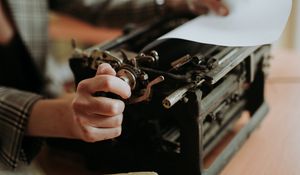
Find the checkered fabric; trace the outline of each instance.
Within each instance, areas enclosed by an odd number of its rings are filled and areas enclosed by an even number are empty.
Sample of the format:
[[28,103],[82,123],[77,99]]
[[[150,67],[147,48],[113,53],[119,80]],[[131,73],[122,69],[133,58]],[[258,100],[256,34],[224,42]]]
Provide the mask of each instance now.
[[[142,22],[148,19],[152,19],[156,17],[160,17],[162,10],[162,6],[157,4],[158,0],[87,0],[83,1],[77,0],[50,0],[49,2],[46,0],[6,0],[17,28],[17,31],[21,37],[32,58],[43,73],[47,48],[47,33],[48,16],[47,12],[49,7],[62,13],[67,13],[77,17],[94,23],[95,24],[121,26],[127,21]],[[38,100],[42,98],[40,95],[0,86],[0,167],[15,168],[23,162],[29,163],[30,161],[38,151],[39,140],[36,138],[28,137],[24,135],[26,128],[29,115],[33,105]],[[159,0],[160,4],[164,0]]]
[[71,4],[66,0],[51,0],[49,2],[52,9],[65,13],[69,13],[76,17],[97,25],[102,25],[114,27],[122,27],[129,22],[138,23],[144,23],[161,17],[169,12],[164,4],[164,0],[88,0],[84,1],[80,0],[73,0]]
[[26,155],[25,144],[23,144],[24,138],[24,134],[29,114],[32,106],[34,102],[41,98],[41,96],[34,94],[17,90],[0,87],[0,134],[1,132],[0,139],[0,159],[2,163],[9,167],[16,168],[18,161],[23,160],[21,161],[29,162]]

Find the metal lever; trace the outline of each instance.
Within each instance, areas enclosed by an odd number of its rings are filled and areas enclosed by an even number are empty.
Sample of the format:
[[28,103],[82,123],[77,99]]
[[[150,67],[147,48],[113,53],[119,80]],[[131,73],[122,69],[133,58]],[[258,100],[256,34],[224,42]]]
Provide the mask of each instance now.
[[142,96],[136,98],[130,99],[128,103],[131,104],[140,102],[148,100],[150,96],[151,92],[152,86],[161,82],[164,81],[164,77],[162,76],[160,76],[156,78],[150,82],[149,83],[146,88],[146,90]]

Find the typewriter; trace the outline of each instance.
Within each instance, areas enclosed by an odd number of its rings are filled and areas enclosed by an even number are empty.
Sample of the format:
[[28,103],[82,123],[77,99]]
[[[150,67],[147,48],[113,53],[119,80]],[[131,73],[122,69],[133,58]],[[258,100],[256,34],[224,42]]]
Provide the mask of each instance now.
[[[94,76],[98,65],[102,63],[108,63],[117,71],[117,76],[130,85],[133,95],[125,101],[126,107],[122,126],[123,130],[121,136],[115,139],[91,143],[86,143],[78,141],[66,141],[65,147],[69,150],[81,153],[86,159],[86,165],[91,169],[107,173],[131,172],[136,171],[154,171],[161,175],[201,175],[218,174],[237,150],[266,115],[268,108],[264,99],[264,85],[270,49],[270,45],[266,45],[250,47],[229,47],[197,43],[175,39],[163,40],[150,48],[144,49],[147,44],[190,19],[186,17],[176,17],[163,19],[142,27],[126,30],[123,36],[104,44],[97,45],[84,50],[76,48],[70,60],[70,65],[75,77],[76,84],[84,79]],[[248,111],[250,115],[248,122],[235,136],[208,168],[204,168],[204,159],[226,135],[231,129],[244,111]],[[101,93],[97,95],[106,95],[118,98],[114,95]]]

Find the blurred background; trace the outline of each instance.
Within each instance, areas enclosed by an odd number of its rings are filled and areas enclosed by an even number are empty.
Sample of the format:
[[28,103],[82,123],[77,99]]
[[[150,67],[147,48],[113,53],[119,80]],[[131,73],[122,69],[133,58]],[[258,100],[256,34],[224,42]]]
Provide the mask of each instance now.
[[[78,47],[84,49],[96,44],[108,41],[122,34],[122,29],[98,27],[68,16],[52,12],[49,16],[49,47],[47,75],[54,83],[49,85],[49,90],[55,94],[59,95],[67,91],[73,91],[73,76],[69,68],[68,60],[72,52],[71,39],[75,39]],[[284,51],[300,53],[300,2],[297,0],[293,0],[293,5],[290,17],[286,27],[279,40],[273,44],[273,48],[274,52],[279,51]]]
[[290,15],[288,23],[281,37],[278,41],[278,42],[274,44],[275,48],[278,49],[287,49],[292,50],[296,52],[300,53],[300,11],[299,13],[300,7],[300,2],[297,0],[293,0],[293,3],[291,15]]
[[114,28],[109,28],[94,26],[90,24],[75,18],[60,14],[51,12],[49,16],[49,48],[48,53],[46,73],[46,77],[50,80],[47,87],[49,92],[55,96],[62,95],[66,92],[74,91],[73,75],[69,67],[68,61],[72,53],[73,49],[71,44],[71,40],[74,39],[78,48],[85,49],[91,46],[111,40],[121,35],[122,33],[122,29]]

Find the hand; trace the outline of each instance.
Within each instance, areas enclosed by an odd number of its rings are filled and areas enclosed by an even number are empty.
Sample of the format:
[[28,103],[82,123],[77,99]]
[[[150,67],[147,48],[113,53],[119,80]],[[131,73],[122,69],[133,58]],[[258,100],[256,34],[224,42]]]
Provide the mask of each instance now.
[[221,1],[222,0],[166,0],[166,5],[170,7],[172,9],[176,11],[190,11],[193,13],[198,15],[207,13],[210,9],[211,10],[217,14],[223,16],[225,16],[229,14],[229,10],[228,9]]
[[26,130],[26,135],[44,137],[56,137],[76,139],[80,139],[89,142],[93,142],[113,138],[119,136],[121,133],[121,125],[123,117],[122,114],[125,105],[121,100],[104,97],[95,97],[91,95],[98,91],[115,93],[125,99],[130,97],[131,93],[129,85],[122,80],[116,77],[116,73],[109,64],[101,64],[98,69],[95,77],[84,80],[79,83],[76,94],[69,94],[57,99],[42,99],[35,102],[32,108]]
[[104,92],[111,92],[116,94],[120,96],[125,99],[130,97],[131,93],[129,85],[117,77],[116,78],[116,73],[112,67],[108,64],[101,64],[98,68],[96,76],[92,78],[81,81],[78,85],[77,94],[74,99],[72,104],[72,108],[74,113],[74,136],[88,142],[93,142],[102,140],[109,139],[119,136],[121,133],[121,125],[123,117],[122,113],[124,109],[125,105],[123,101],[117,99],[113,99],[105,97],[96,97],[92,96],[92,94],[99,91]]

